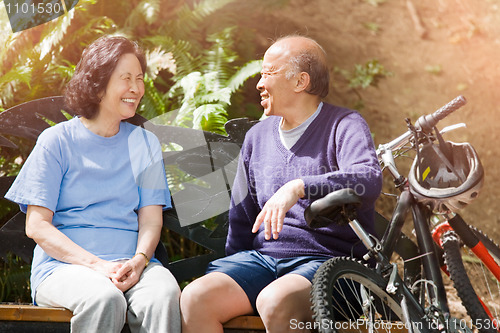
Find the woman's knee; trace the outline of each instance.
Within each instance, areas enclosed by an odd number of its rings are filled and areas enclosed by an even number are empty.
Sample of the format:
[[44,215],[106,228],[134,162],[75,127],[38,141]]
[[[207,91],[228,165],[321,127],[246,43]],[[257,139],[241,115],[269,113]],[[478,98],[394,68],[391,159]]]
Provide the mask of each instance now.
[[144,308],[158,309],[161,308],[179,308],[180,290],[179,286],[176,280],[168,270],[158,264],[157,266],[147,270],[135,286],[125,293],[125,295],[130,307],[137,309],[137,307]]
[[153,309],[172,309],[167,311],[180,312],[180,301],[181,291],[177,283],[164,283],[164,284],[151,287],[149,292],[140,296],[142,299],[142,304],[149,307]]
[[127,302],[125,297],[123,293],[113,285],[106,288],[103,288],[97,293],[90,295],[85,302],[89,306],[97,308],[104,308],[118,312],[126,312],[127,308]]
[[92,331],[113,332],[121,330],[126,320],[127,302],[122,292],[117,288],[113,286],[108,288],[102,288],[99,294],[89,292],[88,296],[81,300],[73,312],[74,315],[71,321],[71,331],[77,331],[89,330]]
[[147,273],[152,275],[150,279],[146,282],[148,290],[148,298],[155,301],[164,302],[174,303],[178,304],[179,302],[181,291],[179,286],[175,278],[170,271],[162,266],[158,265],[152,269],[152,271]]
[[165,299],[169,300],[173,302],[179,303],[181,292],[179,285],[175,282],[176,283],[166,283],[163,285],[161,287],[155,298],[160,299]]

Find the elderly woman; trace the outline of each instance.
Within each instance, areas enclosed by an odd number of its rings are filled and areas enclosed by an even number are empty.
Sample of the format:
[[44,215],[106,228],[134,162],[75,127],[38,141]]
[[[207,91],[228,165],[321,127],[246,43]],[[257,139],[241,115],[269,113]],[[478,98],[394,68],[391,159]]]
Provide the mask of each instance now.
[[66,105],[79,116],[46,129],[41,135],[6,197],[17,203],[26,214],[26,234],[37,243],[34,253],[31,278],[32,297],[35,303],[42,306],[64,307],[72,311],[71,330],[75,332],[120,332],[126,320],[132,332],[180,332],[179,288],[174,276],[153,257],[159,239],[162,226],[162,209],[171,208],[170,196],[163,166],[160,143],[154,134],[123,121],[133,116],[144,93],[144,77],[146,62],[143,52],[136,44],[123,37],[101,37],[86,49],[65,92]]

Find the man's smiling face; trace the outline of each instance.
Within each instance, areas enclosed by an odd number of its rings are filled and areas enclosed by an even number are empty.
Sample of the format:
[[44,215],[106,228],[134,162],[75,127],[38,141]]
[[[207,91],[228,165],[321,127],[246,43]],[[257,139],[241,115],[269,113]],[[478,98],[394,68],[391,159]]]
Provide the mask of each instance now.
[[268,116],[273,115],[283,116],[287,104],[290,96],[293,92],[293,80],[287,78],[286,74],[290,66],[288,62],[290,53],[287,48],[283,47],[279,44],[275,44],[266,52],[263,59],[261,77],[256,87],[260,92],[261,100],[261,104],[264,109],[264,113]]

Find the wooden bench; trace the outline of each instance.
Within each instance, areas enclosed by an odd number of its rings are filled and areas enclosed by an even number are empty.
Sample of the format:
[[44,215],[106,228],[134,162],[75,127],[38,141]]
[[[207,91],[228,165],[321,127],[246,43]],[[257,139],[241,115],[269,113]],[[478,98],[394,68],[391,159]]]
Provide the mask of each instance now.
[[[164,228],[200,245],[207,251],[203,254],[170,262],[165,247],[160,243],[154,255],[170,269],[179,283],[191,280],[204,274],[206,268],[209,262],[224,255],[224,247],[228,224],[227,210],[229,206],[230,190],[235,175],[239,151],[246,132],[255,123],[245,119],[230,120],[226,125],[227,136],[192,129],[163,125],[156,125],[137,115],[130,122],[138,126],[142,126],[156,134],[164,147],[164,160],[171,189],[177,186],[177,191],[172,193],[174,209],[166,211],[164,215]],[[67,115],[60,110],[65,110],[62,96],[57,96],[31,101],[14,107],[0,114],[0,146],[4,149],[13,149],[17,151],[25,159],[33,147],[39,134],[51,124],[67,120]],[[16,304],[0,304],[0,332],[68,332],[72,313],[67,310]],[[34,242],[24,234],[25,216],[22,212],[18,212],[0,228],[0,257],[6,258],[8,251],[31,263]],[[233,319],[224,325],[226,332],[261,332],[265,330],[260,318],[255,316],[243,316]],[[3,175],[0,179],[0,194],[2,199],[16,177]],[[125,327],[124,332],[129,330]]]
[[[55,333],[60,332],[68,332],[70,319],[72,318],[72,312],[66,309],[60,308],[51,308],[35,306],[30,304],[0,304],[0,332],[21,332],[25,333],[30,332],[36,333],[51,332]],[[234,333],[245,333],[261,332],[265,331],[264,325],[258,316],[241,316],[228,321],[224,326],[224,331]],[[125,327],[122,333],[129,332],[128,327]]]

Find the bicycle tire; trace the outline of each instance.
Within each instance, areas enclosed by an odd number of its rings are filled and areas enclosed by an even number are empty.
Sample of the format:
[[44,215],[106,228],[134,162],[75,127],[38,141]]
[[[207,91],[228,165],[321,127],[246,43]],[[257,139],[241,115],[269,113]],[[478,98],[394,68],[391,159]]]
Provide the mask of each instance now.
[[[494,286],[489,284],[492,276],[488,269],[484,267],[479,259],[475,260],[482,268],[476,269],[470,267],[466,268],[463,261],[470,262],[466,257],[477,258],[473,252],[462,246],[458,237],[445,237],[443,242],[444,258],[451,279],[461,301],[472,320],[472,324],[481,332],[486,332],[490,333],[498,332],[498,320],[500,320],[500,309],[495,308],[500,302],[500,286],[497,281]],[[491,255],[500,263],[500,248],[483,233],[474,227],[470,227],[471,230],[482,242]],[[496,322],[489,317],[478,297],[478,292],[484,298],[483,288],[478,285],[482,282],[486,283],[486,293],[490,299],[485,299],[485,303]],[[468,276],[473,272],[482,272],[484,279]]]
[[[401,305],[401,298],[398,294],[392,295],[386,292],[387,281],[375,271],[361,262],[349,257],[339,257],[329,259],[319,268],[314,277],[311,292],[311,299],[315,328],[321,333],[329,333],[336,332],[338,328],[342,328],[354,322],[359,326],[348,326],[352,329],[366,332],[366,325],[370,326],[376,332],[378,328],[384,331],[390,331],[391,329],[388,323],[394,323],[393,319],[397,320],[396,325],[404,325],[403,312]],[[416,315],[409,309],[410,318],[412,322],[421,322],[420,315]],[[418,327],[424,327],[423,324],[414,324],[415,332],[426,331]]]

